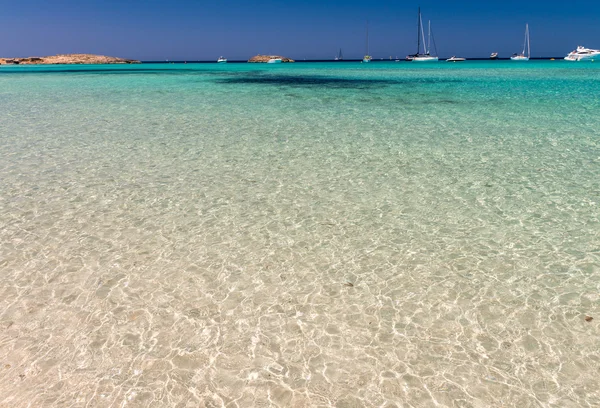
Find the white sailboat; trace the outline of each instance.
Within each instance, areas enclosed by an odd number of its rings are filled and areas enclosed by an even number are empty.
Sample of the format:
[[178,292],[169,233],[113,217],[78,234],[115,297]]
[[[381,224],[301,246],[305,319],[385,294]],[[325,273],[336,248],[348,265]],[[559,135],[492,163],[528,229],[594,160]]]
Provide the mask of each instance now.
[[340,48],[338,53],[334,60],[337,61],[342,61],[343,59],[342,49]]
[[366,53],[364,57],[363,58],[362,62],[366,63],[371,62],[372,58],[369,54],[369,36],[368,23],[367,21],[366,30]]
[[[428,35],[427,44],[425,41],[425,37],[420,8],[419,7],[418,16],[418,44],[417,53],[413,55],[409,55],[406,59],[416,62],[429,62],[438,61],[438,56],[432,56],[430,52],[431,50],[431,41],[432,39],[431,24],[429,20],[428,27]],[[421,53],[421,37],[423,41],[423,53]],[[434,41],[434,49],[435,47],[435,39]]]
[[[526,24],[525,35],[524,45],[523,50],[520,54],[514,54],[511,58],[512,61],[529,61],[530,57],[530,37],[528,24]],[[527,50],[527,55],[526,53]]]

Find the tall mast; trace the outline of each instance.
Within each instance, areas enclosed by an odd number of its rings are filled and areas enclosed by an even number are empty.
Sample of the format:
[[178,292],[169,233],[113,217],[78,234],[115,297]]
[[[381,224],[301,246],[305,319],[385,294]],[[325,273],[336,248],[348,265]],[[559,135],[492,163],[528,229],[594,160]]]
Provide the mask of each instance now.
[[420,45],[421,27],[421,15],[420,8],[419,6],[418,13],[418,31],[417,35],[418,43],[417,53],[415,54],[419,54],[420,52]]
[[524,44],[523,48],[522,55],[525,56],[525,53],[527,45],[527,40],[528,28],[528,24],[526,24],[525,36],[524,40]]
[[525,30],[527,33],[527,58],[531,57],[531,43],[529,39],[529,24],[525,24]]
[[424,53],[427,54],[427,50],[425,49],[426,45],[426,44],[422,19],[421,15],[419,15],[421,28],[421,33],[423,41]]
[[431,28],[430,19],[428,22],[428,41],[426,54],[428,55],[430,54],[431,38]]
[[368,57],[369,53],[369,32],[368,21],[367,19],[366,28],[366,54]]

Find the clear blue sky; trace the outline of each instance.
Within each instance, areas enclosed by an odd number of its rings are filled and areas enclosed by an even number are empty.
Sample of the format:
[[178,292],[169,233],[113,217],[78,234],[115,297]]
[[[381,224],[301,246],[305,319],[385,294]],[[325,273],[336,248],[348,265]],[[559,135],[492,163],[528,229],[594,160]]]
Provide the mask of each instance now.
[[421,6],[425,20],[431,19],[439,54],[445,56],[487,57],[494,50],[506,57],[521,49],[526,21],[530,24],[532,56],[564,56],[579,44],[600,49],[600,1],[588,0],[553,1],[529,0],[480,1],[464,0],[451,1],[435,0],[408,2],[404,1],[306,0],[287,1],[275,0],[0,0],[0,56],[38,56],[62,53],[93,53],[147,60],[212,60],[222,55],[232,59],[246,59],[258,53],[274,53],[300,59],[332,58],[341,47],[346,58],[360,58],[365,52],[365,20],[370,22],[371,53],[375,58],[404,55],[415,52],[417,7]]

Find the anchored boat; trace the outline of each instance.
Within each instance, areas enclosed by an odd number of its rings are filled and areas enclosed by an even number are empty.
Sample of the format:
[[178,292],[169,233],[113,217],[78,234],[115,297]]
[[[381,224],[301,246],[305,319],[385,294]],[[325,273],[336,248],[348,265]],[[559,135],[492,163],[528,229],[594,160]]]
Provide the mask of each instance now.
[[[529,61],[530,57],[530,37],[528,24],[526,24],[525,35],[524,45],[523,50],[520,54],[515,54],[511,56],[511,60],[516,61]],[[527,55],[526,53],[527,50]]]
[[596,58],[600,58],[600,50],[589,49],[582,46],[578,46],[576,50],[568,54],[564,59],[568,61],[585,61],[587,60],[592,61]]
[[368,23],[367,21],[366,30],[366,53],[362,61],[366,63],[371,62],[372,58],[369,54],[369,30]]
[[[430,20],[428,26],[428,39],[426,44],[425,37],[420,7],[419,6],[418,16],[418,20],[417,53],[406,57],[407,60],[417,62],[429,62],[438,61],[439,57],[430,55],[431,47],[431,41],[433,37],[431,29],[431,25]],[[423,41],[423,53],[421,53],[421,37]],[[435,49],[435,40],[433,40],[434,47]],[[437,49],[436,54],[437,56]]]

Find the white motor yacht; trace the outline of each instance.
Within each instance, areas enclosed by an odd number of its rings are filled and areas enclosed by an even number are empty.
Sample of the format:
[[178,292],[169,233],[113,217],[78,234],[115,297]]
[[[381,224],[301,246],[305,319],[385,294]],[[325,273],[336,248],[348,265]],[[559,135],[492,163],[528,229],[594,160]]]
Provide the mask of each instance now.
[[584,61],[588,60],[592,61],[596,58],[600,59],[600,50],[589,49],[582,46],[578,46],[576,50],[568,54],[564,59],[568,61]]
[[221,57],[218,58],[217,62],[220,63],[227,63],[227,59],[221,56]]
[[459,62],[466,61],[466,58],[459,57],[453,56],[445,61],[450,62]]
[[273,58],[269,59],[267,63],[271,64],[278,63],[282,63],[282,59],[280,58]]

